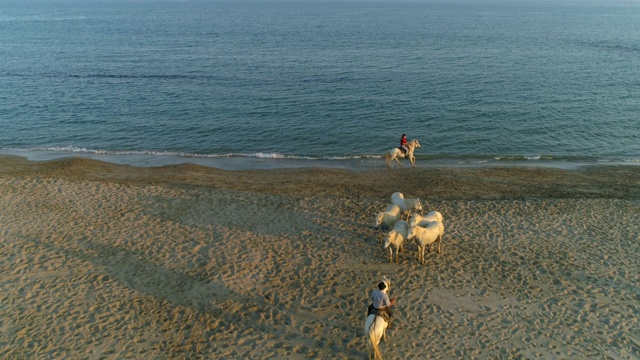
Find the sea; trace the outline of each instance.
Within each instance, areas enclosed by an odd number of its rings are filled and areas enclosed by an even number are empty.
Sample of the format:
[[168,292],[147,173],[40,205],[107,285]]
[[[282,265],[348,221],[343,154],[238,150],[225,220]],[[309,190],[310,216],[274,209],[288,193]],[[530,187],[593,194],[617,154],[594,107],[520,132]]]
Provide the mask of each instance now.
[[383,153],[399,145],[401,134],[420,141],[421,147],[415,151],[416,166],[527,166],[572,167],[595,164],[640,165],[640,1],[594,0],[259,0],[164,1],[124,0],[0,0],[0,153],[23,156],[33,160],[82,157],[138,166],[156,166],[190,163],[230,170],[304,167],[385,168]]

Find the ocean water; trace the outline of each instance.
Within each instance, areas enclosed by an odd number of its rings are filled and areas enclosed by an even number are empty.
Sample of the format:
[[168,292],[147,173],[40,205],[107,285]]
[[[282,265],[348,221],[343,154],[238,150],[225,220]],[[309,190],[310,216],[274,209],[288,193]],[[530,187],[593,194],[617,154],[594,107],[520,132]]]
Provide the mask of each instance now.
[[68,156],[84,156],[145,166],[192,162],[224,168],[262,168],[296,166],[334,166],[381,167],[381,154],[398,145],[402,132],[423,144],[416,152],[418,167],[439,164],[528,164],[539,165],[601,163],[640,164],[640,1],[492,1],[398,1],[246,0],[230,1],[0,0],[0,151],[40,159]]

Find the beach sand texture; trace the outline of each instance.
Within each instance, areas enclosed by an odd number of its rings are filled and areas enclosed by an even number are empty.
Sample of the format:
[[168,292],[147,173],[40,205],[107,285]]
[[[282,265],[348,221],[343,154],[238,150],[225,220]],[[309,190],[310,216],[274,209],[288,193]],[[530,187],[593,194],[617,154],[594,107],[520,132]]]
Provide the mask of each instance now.
[[[595,358],[638,359],[640,354],[640,167],[599,167],[574,170],[511,168],[481,169],[402,169],[359,172],[317,169],[228,172],[190,165],[155,168],[136,168],[80,159],[34,162],[2,155],[0,167],[0,359],[290,359],[311,358],[364,359],[367,355],[363,327],[369,294],[385,274],[392,280],[391,296],[397,299],[395,323],[381,349],[384,359],[538,358],[543,359]],[[418,264],[415,244],[406,245],[398,263],[390,264],[373,227],[374,215],[385,208],[395,190],[423,200],[424,209],[441,211],[445,225],[442,253],[428,252],[426,266]]]

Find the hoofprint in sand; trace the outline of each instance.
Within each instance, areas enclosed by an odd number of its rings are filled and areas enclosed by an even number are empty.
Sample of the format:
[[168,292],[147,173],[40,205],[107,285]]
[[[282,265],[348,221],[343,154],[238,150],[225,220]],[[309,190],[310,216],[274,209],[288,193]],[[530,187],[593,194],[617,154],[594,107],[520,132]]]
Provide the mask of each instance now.
[[186,184],[153,184],[29,174],[0,174],[0,353],[0,358],[167,358],[176,359],[199,358],[366,358],[366,346],[362,332],[369,295],[384,274],[394,281],[391,296],[397,299],[394,324],[381,348],[384,359],[425,358],[604,358],[637,359],[640,351],[640,305],[640,200],[618,199],[426,200],[425,209],[436,209],[444,215],[447,227],[440,254],[428,252],[426,265],[418,264],[415,244],[406,246],[399,263],[390,264],[372,224],[373,216],[385,208],[387,199],[356,188],[337,193],[241,191]]

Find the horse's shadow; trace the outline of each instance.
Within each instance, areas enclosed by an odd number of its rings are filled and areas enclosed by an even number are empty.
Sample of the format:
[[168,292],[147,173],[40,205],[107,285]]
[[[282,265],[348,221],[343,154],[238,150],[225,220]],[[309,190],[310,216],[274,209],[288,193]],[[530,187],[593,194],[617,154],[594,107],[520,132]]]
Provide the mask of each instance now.
[[[239,322],[256,321],[255,318],[248,319],[227,311],[218,304],[231,300],[248,308],[255,307],[266,307],[271,304],[262,296],[246,296],[233,291],[221,283],[157,265],[153,263],[137,252],[105,244],[85,238],[73,241],[69,239],[68,243],[78,245],[73,248],[62,247],[34,237],[17,235],[23,239],[51,252],[90,263],[98,270],[98,275],[91,278],[95,281],[113,281],[118,284],[141,294],[154,298],[172,305],[169,309],[165,308],[167,313],[178,307],[184,307],[196,312],[197,318],[208,323],[204,326],[209,329],[206,334],[207,338],[226,331],[228,327],[234,327]],[[275,331],[276,325],[258,321],[250,326],[262,328],[266,331]],[[220,327],[208,326],[214,324],[224,324]]]

